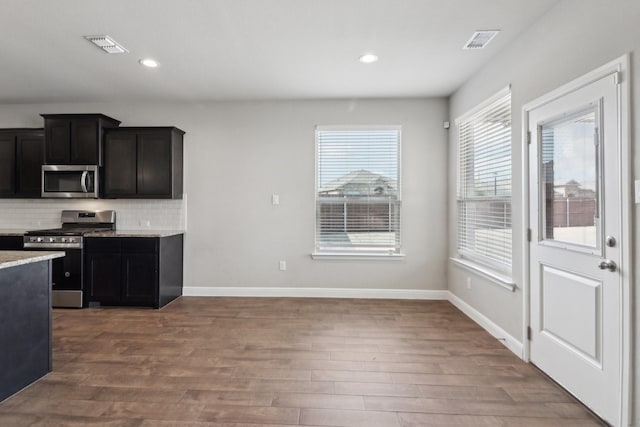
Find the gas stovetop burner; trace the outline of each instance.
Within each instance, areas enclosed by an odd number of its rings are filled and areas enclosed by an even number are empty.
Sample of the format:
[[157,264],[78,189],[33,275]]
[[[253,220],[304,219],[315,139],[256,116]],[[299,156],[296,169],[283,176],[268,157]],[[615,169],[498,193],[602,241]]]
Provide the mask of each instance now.
[[81,236],[89,234],[95,232],[103,231],[113,229],[110,227],[84,227],[80,228],[68,227],[61,228],[40,230],[34,230],[28,231],[24,234],[30,236],[32,235],[37,236],[37,235],[46,236]]
[[113,230],[115,229],[115,211],[110,210],[100,211],[76,211],[64,210],[61,215],[62,223],[62,228],[35,230],[25,232],[23,248],[60,249],[81,249],[83,245],[83,237],[95,232]]

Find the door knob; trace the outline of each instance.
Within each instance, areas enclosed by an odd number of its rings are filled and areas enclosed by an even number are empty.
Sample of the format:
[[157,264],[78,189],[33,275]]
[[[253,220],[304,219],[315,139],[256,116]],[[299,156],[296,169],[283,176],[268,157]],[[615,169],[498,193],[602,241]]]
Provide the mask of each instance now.
[[616,270],[617,266],[615,262],[611,260],[603,260],[598,266],[600,269],[605,270],[605,269],[610,271],[613,272]]

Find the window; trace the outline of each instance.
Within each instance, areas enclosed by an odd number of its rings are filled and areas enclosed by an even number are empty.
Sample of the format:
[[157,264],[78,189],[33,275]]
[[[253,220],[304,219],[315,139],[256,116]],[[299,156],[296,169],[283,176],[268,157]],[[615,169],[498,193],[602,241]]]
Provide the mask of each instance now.
[[458,163],[459,173],[457,206],[458,220],[458,251],[461,256],[503,270],[510,270],[512,257],[511,166],[511,95],[509,90],[505,90],[488,101],[473,112],[457,120],[459,136],[459,150]]
[[371,127],[363,128],[341,127],[317,127],[316,132],[316,219],[315,254],[386,254],[391,255],[400,253],[400,211],[401,207],[400,186],[400,146],[401,134],[400,127]]

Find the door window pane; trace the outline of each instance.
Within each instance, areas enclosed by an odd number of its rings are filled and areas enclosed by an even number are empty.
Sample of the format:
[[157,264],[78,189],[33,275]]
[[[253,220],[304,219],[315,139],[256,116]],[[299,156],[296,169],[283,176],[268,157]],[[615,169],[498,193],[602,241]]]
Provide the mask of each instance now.
[[541,144],[541,169],[543,217],[543,239],[551,240],[583,246],[598,247],[599,207],[599,148],[597,134],[599,113],[597,108],[592,108],[540,126]]

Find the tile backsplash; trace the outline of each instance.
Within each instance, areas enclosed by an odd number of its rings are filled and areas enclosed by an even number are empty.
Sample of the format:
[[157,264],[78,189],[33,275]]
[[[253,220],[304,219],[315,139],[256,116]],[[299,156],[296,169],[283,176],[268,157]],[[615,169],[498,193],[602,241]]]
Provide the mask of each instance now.
[[117,229],[125,230],[138,229],[174,229],[186,230],[186,209],[187,203],[186,194],[182,200],[140,200],[108,199],[0,199],[0,228],[7,229],[30,229],[60,227],[60,215],[62,210],[99,210],[110,209],[116,211],[116,223]]

